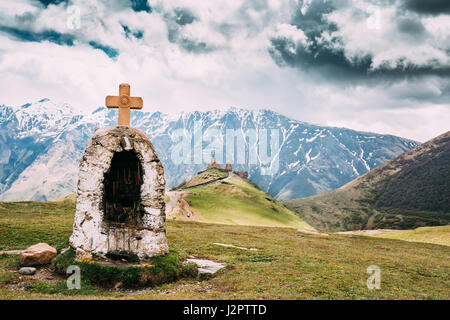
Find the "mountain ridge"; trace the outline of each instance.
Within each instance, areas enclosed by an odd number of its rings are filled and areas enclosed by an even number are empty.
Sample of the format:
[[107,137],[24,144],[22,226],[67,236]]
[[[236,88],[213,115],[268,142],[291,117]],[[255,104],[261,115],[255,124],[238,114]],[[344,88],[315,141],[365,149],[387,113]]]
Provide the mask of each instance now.
[[[276,199],[286,199],[302,197],[337,188],[360,175],[401,153],[417,146],[417,142],[395,136],[361,132],[344,128],[318,126],[292,119],[268,109],[250,110],[232,107],[227,110],[196,111],[177,114],[167,114],[160,112],[131,112],[131,122],[133,126],[145,131],[153,143],[164,166],[168,188],[179,184],[199,171],[211,160],[206,156],[200,164],[177,164],[170,160],[174,146],[173,134],[178,128],[192,134],[196,123],[200,123],[204,136],[209,138],[215,129],[224,134],[227,129],[243,130],[257,129],[257,139],[261,137],[260,129],[279,129],[280,137],[278,156],[279,170],[272,176],[262,174],[260,166],[236,163],[232,166],[238,171],[248,171],[250,179]],[[37,102],[13,107],[0,105],[0,200],[8,201],[29,200],[52,200],[60,198],[75,191],[78,164],[87,143],[97,127],[116,125],[117,111],[101,107],[96,108],[91,112],[80,113],[68,104],[58,104],[48,99],[42,99]],[[227,159],[217,159],[222,166]]]

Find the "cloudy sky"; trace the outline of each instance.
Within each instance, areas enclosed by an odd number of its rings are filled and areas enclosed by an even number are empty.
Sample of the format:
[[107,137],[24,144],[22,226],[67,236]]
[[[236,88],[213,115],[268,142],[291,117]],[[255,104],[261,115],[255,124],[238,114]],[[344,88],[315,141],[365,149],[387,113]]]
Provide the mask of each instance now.
[[341,126],[359,130],[388,133],[423,141],[450,130],[450,2],[446,0],[297,0],[244,0],[221,1],[199,0],[101,0],[97,1],[85,0],[0,0],[0,104],[19,105],[46,97],[70,104],[79,109],[92,110],[103,104],[106,94],[118,94],[118,83],[125,82],[131,83],[131,94],[144,97],[144,110],[171,113],[193,110],[226,109],[233,106],[254,109],[268,108],[293,118],[322,125]]

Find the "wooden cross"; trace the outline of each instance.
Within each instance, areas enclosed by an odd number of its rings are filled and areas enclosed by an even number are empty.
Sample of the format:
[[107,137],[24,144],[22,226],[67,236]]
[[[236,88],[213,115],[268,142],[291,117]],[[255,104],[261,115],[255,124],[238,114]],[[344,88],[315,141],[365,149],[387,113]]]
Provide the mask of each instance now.
[[109,108],[118,108],[119,112],[118,125],[121,126],[130,126],[130,109],[142,109],[143,105],[143,101],[141,97],[130,97],[130,85],[124,83],[119,85],[119,96],[107,96],[105,100],[105,105]]

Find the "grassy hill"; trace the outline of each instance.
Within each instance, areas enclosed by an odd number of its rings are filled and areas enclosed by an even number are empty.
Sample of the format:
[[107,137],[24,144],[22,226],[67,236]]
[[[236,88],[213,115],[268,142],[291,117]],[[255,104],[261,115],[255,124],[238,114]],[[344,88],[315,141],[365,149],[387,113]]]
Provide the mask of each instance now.
[[320,230],[335,231],[388,228],[395,229],[412,229],[424,226],[436,226],[450,224],[450,131],[425,143],[416,148],[389,161],[342,187],[336,190],[306,198],[289,200],[283,202],[288,208],[298,213],[308,223]]
[[[226,263],[228,267],[210,279],[201,281],[193,280],[182,280],[156,288],[142,291],[103,291],[98,288],[86,288],[79,292],[64,290],[65,279],[49,279],[45,276],[21,277],[17,274],[18,256],[0,254],[0,299],[450,299],[450,248],[446,246],[361,236],[331,234],[327,237],[301,233],[292,228],[258,227],[176,221],[168,220],[166,224],[169,247],[185,257],[192,255]],[[72,201],[47,203],[37,202],[15,203],[0,203],[0,250],[21,249],[38,242],[46,242],[60,249],[67,245],[72,229],[75,207]],[[381,290],[370,290],[365,286],[368,275],[365,271],[369,265],[378,265],[382,271]],[[216,242],[257,249],[253,251],[217,246]]]
[[249,180],[241,178],[232,174],[229,178],[227,173],[212,169],[204,172],[184,183],[180,189],[185,191],[183,198],[187,205],[184,211],[188,211],[193,215],[189,218],[179,217],[183,220],[193,220],[207,223],[264,226],[291,227],[314,230],[313,228],[299,218],[299,216],[274,199],[259,188]]

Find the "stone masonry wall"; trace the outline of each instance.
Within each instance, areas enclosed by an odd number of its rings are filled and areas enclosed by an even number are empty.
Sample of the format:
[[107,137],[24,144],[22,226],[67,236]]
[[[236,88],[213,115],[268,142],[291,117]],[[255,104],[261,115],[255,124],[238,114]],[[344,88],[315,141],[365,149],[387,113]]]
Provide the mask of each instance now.
[[[152,144],[143,131],[134,128],[123,126],[98,128],[86,149],[79,167],[79,174],[76,209],[73,231],[70,241],[71,246],[77,250],[77,257],[88,256],[93,253],[102,254],[120,251],[127,251],[136,255],[142,259],[150,256],[167,253],[168,247],[164,223],[165,219],[165,204],[164,200],[165,184],[164,171]],[[113,225],[104,221],[102,200],[104,191],[103,182],[104,176],[110,167],[112,158],[115,152],[134,150],[142,166],[143,174],[143,179],[140,192],[141,198],[141,203],[144,213],[141,226]]]

